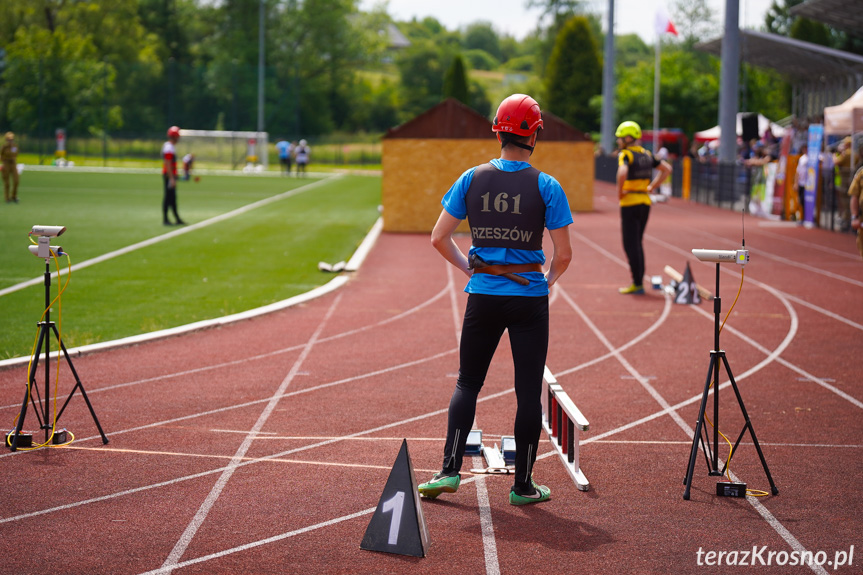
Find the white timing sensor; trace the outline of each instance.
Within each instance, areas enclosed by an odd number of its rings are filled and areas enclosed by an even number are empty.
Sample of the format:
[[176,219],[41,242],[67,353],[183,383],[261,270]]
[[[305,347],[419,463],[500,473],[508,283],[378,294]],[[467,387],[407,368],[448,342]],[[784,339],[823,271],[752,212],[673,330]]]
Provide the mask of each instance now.
[[749,260],[749,250],[743,249],[733,250],[692,249],[691,253],[701,261],[720,263],[736,263],[739,265],[745,265]]
[[34,225],[31,230],[30,235],[37,236],[56,237],[62,235],[67,229],[63,226],[54,226],[38,225]]

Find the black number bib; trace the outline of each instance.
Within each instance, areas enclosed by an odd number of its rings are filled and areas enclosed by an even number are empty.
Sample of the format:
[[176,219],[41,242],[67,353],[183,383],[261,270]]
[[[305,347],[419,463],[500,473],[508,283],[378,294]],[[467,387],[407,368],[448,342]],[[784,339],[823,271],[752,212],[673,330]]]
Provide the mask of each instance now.
[[515,172],[500,171],[489,163],[476,168],[465,199],[473,246],[479,247],[498,247],[528,250],[541,250],[545,220],[546,207],[539,191],[539,170],[532,167]]

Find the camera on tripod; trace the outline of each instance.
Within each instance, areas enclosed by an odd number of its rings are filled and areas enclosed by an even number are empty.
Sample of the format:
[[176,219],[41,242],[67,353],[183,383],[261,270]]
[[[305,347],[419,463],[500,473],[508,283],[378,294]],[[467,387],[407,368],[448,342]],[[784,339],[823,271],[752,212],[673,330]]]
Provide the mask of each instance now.
[[29,246],[30,252],[35,256],[45,259],[55,256],[66,255],[61,246],[55,246],[50,244],[51,238],[60,236],[66,231],[66,227],[59,226],[34,225],[31,229],[29,236],[39,236],[37,244]]
[[[62,255],[67,255],[60,246],[54,246],[50,244],[52,238],[62,235],[67,229],[63,226],[33,225],[28,236],[38,236],[38,242],[29,246],[31,253],[45,260],[44,282],[44,311],[38,323],[39,330],[28,372],[28,382],[15,429],[6,435],[5,444],[14,452],[19,448],[33,449],[53,445],[65,445],[72,434],[64,429],[57,429],[57,423],[73,395],[79,390],[84,399],[104,444],[109,442],[101,426],[79,376],[74,367],[56,324],[51,319],[51,284],[50,259]],[[51,332],[55,337],[58,344],[57,363],[65,359],[76,383],[62,407],[58,412],[56,398],[57,382],[55,388],[54,414],[52,418],[50,396],[51,390],[49,365],[51,356],[50,347]],[[34,447],[32,434],[22,432],[29,403],[32,405],[36,419],[45,434],[44,443]],[[44,350],[44,397],[35,382],[41,355]],[[64,288],[57,295],[58,300]]]

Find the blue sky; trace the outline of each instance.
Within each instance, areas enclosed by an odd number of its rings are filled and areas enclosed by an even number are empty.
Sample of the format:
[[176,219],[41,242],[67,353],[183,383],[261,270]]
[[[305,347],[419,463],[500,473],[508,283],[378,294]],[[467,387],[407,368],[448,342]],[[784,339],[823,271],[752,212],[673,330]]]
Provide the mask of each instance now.
[[[535,28],[538,22],[540,10],[524,8],[528,0],[388,0],[388,13],[398,20],[408,20],[415,17],[433,16],[449,29],[456,29],[481,20],[490,21],[497,31],[521,38]],[[654,38],[653,25],[656,10],[664,4],[667,11],[672,14],[672,0],[616,0],[615,8],[616,34],[638,33],[646,42],[653,44]],[[773,0],[739,0],[740,21],[741,27],[759,28],[763,25],[764,15]],[[719,26],[723,26],[725,0],[707,0],[716,14],[716,21]],[[588,0],[592,9],[602,14],[604,20],[608,0]],[[369,10],[381,0],[360,0],[361,9]]]

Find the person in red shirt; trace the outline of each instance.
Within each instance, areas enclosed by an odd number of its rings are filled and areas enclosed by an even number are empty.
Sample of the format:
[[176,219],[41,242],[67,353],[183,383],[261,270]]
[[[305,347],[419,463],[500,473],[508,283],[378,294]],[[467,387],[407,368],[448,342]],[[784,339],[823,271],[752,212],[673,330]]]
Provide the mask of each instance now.
[[[163,215],[163,225],[185,225],[185,223],[178,214],[177,207],[176,185],[177,181],[177,154],[175,146],[180,137],[180,129],[176,126],[172,126],[167,130],[168,141],[163,144],[161,151],[163,162],[162,171],[164,186],[164,191],[162,207]],[[174,224],[172,224],[168,218],[168,212],[169,208],[172,210],[175,220]]]

